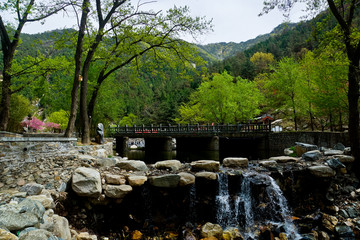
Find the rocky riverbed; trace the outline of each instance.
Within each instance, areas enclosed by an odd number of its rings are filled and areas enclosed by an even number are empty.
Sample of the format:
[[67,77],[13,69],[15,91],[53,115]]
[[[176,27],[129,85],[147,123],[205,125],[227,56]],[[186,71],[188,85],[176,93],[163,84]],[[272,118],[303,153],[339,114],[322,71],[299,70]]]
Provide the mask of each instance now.
[[[2,172],[0,199],[0,239],[74,239],[78,240],[93,239],[246,239],[360,239],[360,196],[359,181],[355,176],[353,167],[354,159],[350,154],[350,150],[339,144],[332,149],[319,148],[311,144],[297,143],[293,151],[286,151],[286,155],[258,161],[249,161],[245,158],[228,158],[221,161],[204,160],[185,163],[175,160],[162,161],[152,164],[112,156],[99,148],[91,147],[91,151],[81,148],[75,148],[60,154],[53,153],[16,167],[8,165],[0,168]],[[273,204],[274,184],[279,187],[276,193],[285,196],[290,213],[285,220],[279,204]],[[250,187],[252,191],[248,193],[251,204],[243,200],[245,186]],[[226,202],[219,202],[220,193],[225,189]],[[236,219],[232,221],[223,219],[230,215]],[[231,212],[223,211],[228,204]],[[295,228],[290,228],[285,224],[292,224]],[[294,229],[292,234],[288,229]]]

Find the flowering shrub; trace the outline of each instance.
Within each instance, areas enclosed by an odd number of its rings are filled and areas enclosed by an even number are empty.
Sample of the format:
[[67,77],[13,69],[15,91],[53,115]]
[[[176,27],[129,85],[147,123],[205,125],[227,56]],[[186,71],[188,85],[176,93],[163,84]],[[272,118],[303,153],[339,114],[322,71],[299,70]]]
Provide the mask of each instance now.
[[46,122],[45,125],[46,130],[51,131],[55,130],[56,129],[60,129],[60,124],[55,123],[51,122]]
[[40,130],[42,130],[44,125],[45,125],[44,122],[43,122],[35,117],[29,119],[29,117],[27,117],[21,122],[21,126],[33,129],[37,131]]

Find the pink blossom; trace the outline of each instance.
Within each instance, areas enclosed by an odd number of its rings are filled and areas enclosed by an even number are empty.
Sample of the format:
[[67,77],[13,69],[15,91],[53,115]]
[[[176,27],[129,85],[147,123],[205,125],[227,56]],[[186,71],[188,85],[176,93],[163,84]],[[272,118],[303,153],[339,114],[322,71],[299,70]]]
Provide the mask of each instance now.
[[31,128],[37,130],[42,130],[44,125],[45,125],[44,122],[43,122],[35,117],[30,118],[30,121],[28,117],[27,117],[21,122],[21,126]]

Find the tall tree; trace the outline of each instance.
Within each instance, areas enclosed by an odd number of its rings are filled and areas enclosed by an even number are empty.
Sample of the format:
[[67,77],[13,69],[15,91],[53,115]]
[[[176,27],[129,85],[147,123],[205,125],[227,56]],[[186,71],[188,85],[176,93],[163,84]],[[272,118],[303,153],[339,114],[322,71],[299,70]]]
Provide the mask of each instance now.
[[[3,75],[0,110],[0,130],[7,130],[8,123],[10,115],[10,103],[11,95],[15,92],[12,88],[13,84],[13,79],[30,71],[30,68],[20,70],[20,72],[13,69],[13,64],[16,52],[17,49],[20,43],[20,37],[25,24],[44,20],[48,17],[64,9],[70,4],[62,0],[48,1],[24,0],[5,0],[0,3],[0,32],[2,56],[2,75]],[[7,23],[4,18],[4,14],[8,15],[14,15],[15,19],[15,28],[11,27],[12,23]],[[38,63],[34,62],[34,67]]]
[[[349,113],[349,135],[352,146],[352,153],[356,159],[358,172],[360,176],[360,160],[359,111],[359,91],[360,69],[359,62],[360,64],[360,38],[359,40],[360,28],[359,23],[355,19],[359,12],[360,0],[303,0],[302,2],[307,2],[307,11],[317,10],[321,10],[327,7],[336,19],[340,28],[339,35],[345,46],[345,51],[349,60],[348,73],[348,91]],[[288,13],[294,5],[300,1],[296,0],[265,0],[264,3],[263,13],[267,13],[276,7]]]
[[[141,3],[134,8],[127,0],[116,0],[112,1],[108,0],[95,0],[95,19],[97,27],[88,28],[90,46],[84,57],[84,61],[81,68],[82,78],[80,96],[80,121],[82,125],[82,142],[86,144],[90,142],[90,132],[91,118],[95,104],[99,88],[104,80],[117,71],[150,51],[154,52],[158,57],[162,57],[162,52],[156,50],[161,48],[167,51],[171,50],[173,54],[181,57],[186,48],[181,46],[190,46],[176,37],[183,33],[198,34],[208,29],[211,23],[203,18],[192,18],[188,16],[189,10],[187,7],[183,8],[175,8],[168,11],[166,15],[159,12],[147,11],[141,11]],[[101,62],[101,65],[89,105],[87,99],[88,93],[89,71],[91,65],[94,61]],[[74,82],[74,86],[78,81],[75,75]],[[71,134],[70,129],[66,133]]]

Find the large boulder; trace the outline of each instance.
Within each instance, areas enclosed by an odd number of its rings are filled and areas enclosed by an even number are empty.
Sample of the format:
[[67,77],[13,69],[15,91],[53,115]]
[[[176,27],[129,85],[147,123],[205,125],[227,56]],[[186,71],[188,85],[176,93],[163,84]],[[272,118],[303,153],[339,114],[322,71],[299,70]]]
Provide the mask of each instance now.
[[201,229],[201,237],[206,238],[212,237],[216,237],[218,239],[222,239],[223,234],[223,230],[220,225],[216,224],[213,224],[209,222],[208,222],[202,226]]
[[208,180],[214,181],[218,179],[218,175],[216,173],[212,172],[199,172],[195,174],[196,179],[197,178],[200,178]]
[[355,159],[353,156],[347,155],[335,155],[332,157],[339,159],[340,162],[343,163],[352,163],[356,160]]
[[155,168],[159,169],[163,169],[167,170],[176,171],[180,169],[181,167],[181,162],[177,160],[167,160],[163,161],[159,161],[155,163]]
[[305,153],[302,155],[302,159],[304,159],[306,161],[315,161],[319,160],[322,156],[321,152],[318,150],[312,150],[314,151],[309,151]]
[[297,162],[298,160],[298,158],[287,156],[278,156],[276,157],[272,157],[268,159],[271,161],[276,161],[278,163],[282,163]]
[[145,162],[138,160],[121,160],[116,163],[116,166],[122,169],[130,171],[148,171],[148,167],[146,166]]
[[197,160],[199,161],[195,161],[191,162],[191,169],[194,171],[205,171],[214,172],[218,172],[220,168],[220,163],[219,161],[209,160]]
[[128,177],[128,181],[130,185],[130,186],[134,187],[141,186],[147,181],[147,177],[145,176],[139,176],[133,175]]
[[153,176],[149,178],[150,182],[150,184],[156,187],[171,188],[177,187],[179,183],[180,179],[180,176],[176,174],[167,174],[165,175],[157,176]]
[[309,151],[316,150],[318,150],[318,146],[311,144],[303,143],[299,142],[295,142],[296,145],[295,148],[297,156],[301,156],[305,153]]
[[69,224],[68,220],[66,218],[55,214],[53,217],[53,221],[54,225],[53,231],[52,231],[54,235],[62,239],[67,240],[71,240],[71,235],[70,231]]
[[129,185],[107,185],[104,190],[104,192],[107,197],[114,198],[121,198],[121,199],[125,197],[126,195],[132,191],[132,187]]
[[0,229],[0,239],[3,240],[18,240],[18,237],[15,235],[3,229]]
[[317,177],[325,178],[330,177],[334,177],[336,175],[336,171],[334,171],[331,167],[323,165],[318,165],[320,166],[312,166],[308,168],[311,174]]
[[101,194],[102,190],[100,173],[99,172],[95,170],[90,168],[80,167],[75,170],[73,175],[72,178],[72,188],[76,194],[80,196],[91,197],[97,197]]
[[229,157],[230,158],[225,158],[223,161],[223,165],[224,167],[235,168],[247,168],[249,163],[249,162],[247,158],[243,158]]
[[190,185],[195,183],[195,179],[196,179],[194,175],[186,172],[182,172],[177,174],[180,176],[179,186],[185,186]]

